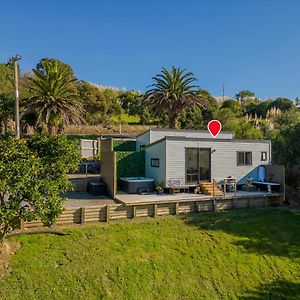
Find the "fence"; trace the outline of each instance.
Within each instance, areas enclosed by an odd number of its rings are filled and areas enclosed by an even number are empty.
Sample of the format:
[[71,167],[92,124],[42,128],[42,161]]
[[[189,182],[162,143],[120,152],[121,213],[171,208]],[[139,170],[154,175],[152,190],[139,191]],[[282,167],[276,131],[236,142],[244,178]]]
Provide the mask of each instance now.
[[[217,211],[241,208],[256,208],[280,205],[282,195],[273,196],[245,197],[226,199],[205,199],[197,201],[174,202],[164,203],[160,203],[126,206],[122,204],[83,207],[75,208],[66,208],[56,221],[55,225],[61,225],[82,224],[90,222],[108,222],[112,220],[129,219],[139,217],[151,217],[182,214],[200,212]],[[42,221],[34,221],[30,222],[23,222],[20,229],[29,229],[43,226]]]
[[80,139],[80,154],[82,158],[94,157],[97,156],[100,150],[100,139],[94,140],[84,139]]

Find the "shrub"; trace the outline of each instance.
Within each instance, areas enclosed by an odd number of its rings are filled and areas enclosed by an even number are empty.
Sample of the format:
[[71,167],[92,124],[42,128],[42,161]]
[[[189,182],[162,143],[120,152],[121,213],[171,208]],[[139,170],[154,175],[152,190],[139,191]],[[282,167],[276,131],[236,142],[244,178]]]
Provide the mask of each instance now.
[[4,140],[0,140],[0,242],[7,232],[15,227],[15,220],[20,220],[29,221],[37,219],[41,219],[45,225],[51,225],[62,210],[63,198],[59,195],[73,188],[71,184],[68,180],[67,173],[76,170],[79,162],[79,155],[76,144],[61,136],[50,136],[38,135],[27,140],[10,137]]

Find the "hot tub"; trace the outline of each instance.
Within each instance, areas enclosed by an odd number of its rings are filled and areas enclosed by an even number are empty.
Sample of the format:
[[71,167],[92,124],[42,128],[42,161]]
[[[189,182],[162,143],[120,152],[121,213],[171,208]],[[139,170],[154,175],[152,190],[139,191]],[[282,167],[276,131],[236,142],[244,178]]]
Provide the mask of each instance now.
[[121,187],[122,191],[126,192],[130,194],[135,194],[143,192],[143,191],[147,191],[151,192],[153,191],[154,181],[153,179],[144,177],[124,177],[120,179],[121,181]]

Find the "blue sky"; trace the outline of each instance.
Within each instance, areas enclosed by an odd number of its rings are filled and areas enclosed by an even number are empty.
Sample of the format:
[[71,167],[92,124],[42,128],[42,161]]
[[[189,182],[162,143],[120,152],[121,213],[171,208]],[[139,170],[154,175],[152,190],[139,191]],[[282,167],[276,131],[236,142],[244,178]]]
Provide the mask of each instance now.
[[284,96],[294,98],[300,94],[300,1],[296,0],[218,0],[196,1],[120,0],[100,1],[86,0],[17,1],[0,0],[0,62],[4,62],[11,54],[20,53],[23,58],[20,64],[23,72],[32,69],[41,57],[54,57],[70,64],[73,68],[77,77],[97,84],[144,91],[146,86],[151,84],[151,77],[160,71],[162,66],[169,67],[173,65],[183,67],[193,72],[199,80],[198,84],[215,95],[222,95],[222,82],[225,82],[225,95],[232,96],[241,89],[251,89],[261,98]]

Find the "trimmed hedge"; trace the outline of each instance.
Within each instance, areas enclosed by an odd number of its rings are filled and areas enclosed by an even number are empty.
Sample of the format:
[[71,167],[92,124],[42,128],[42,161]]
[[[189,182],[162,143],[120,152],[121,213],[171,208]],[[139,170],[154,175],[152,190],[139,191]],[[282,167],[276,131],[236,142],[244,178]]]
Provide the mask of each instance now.
[[122,151],[131,152],[136,150],[136,142],[134,141],[130,141],[114,140],[113,143],[113,150],[116,151]]
[[145,152],[141,152],[124,151],[120,152],[116,152],[117,174],[117,181],[119,185],[119,179],[122,177],[144,177],[145,175]]

